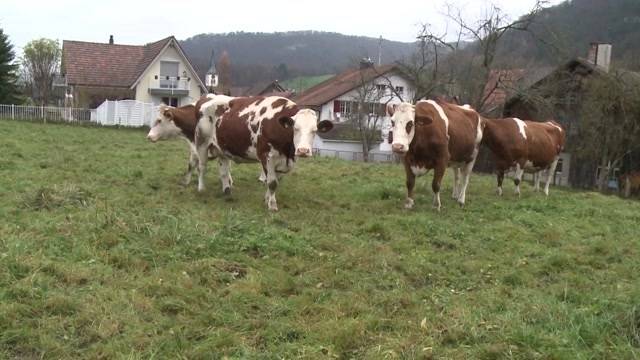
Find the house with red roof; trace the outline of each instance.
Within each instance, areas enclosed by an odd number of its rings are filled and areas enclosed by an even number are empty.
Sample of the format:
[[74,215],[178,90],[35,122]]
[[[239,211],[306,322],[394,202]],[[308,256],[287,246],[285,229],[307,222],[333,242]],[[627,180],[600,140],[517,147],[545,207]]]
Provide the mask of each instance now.
[[130,45],[116,44],[111,36],[108,43],[101,43],[67,40],[63,40],[63,51],[61,73],[67,96],[72,98],[74,107],[97,108],[104,100],[117,100],[132,99],[147,103],[159,104],[163,103],[174,106],[181,106],[192,102],[207,92],[205,85],[198,76],[192,64],[185,54],[176,38],[172,36],[144,45]]

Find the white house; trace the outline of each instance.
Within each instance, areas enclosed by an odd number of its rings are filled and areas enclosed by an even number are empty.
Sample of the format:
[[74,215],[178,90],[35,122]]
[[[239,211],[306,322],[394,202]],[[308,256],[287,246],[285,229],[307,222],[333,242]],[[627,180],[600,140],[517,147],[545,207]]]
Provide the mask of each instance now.
[[115,44],[111,35],[108,43],[98,43],[64,40],[63,45],[62,70],[62,80],[67,92],[73,99],[73,106],[94,108],[106,100],[117,100],[130,99],[157,105],[163,103],[175,106],[180,106],[192,102],[206,92],[206,87],[195,71],[175,37],[171,36],[142,46]]
[[[410,80],[394,65],[374,66],[364,61],[359,68],[346,71],[308,89],[293,99],[300,106],[315,109],[319,114],[319,120],[330,120],[337,124],[335,130],[316,137],[315,145],[321,152],[329,153],[334,152],[338,157],[358,159],[357,152],[362,151],[361,145],[357,140],[343,134],[339,134],[341,129],[345,130],[348,126],[339,126],[348,122],[350,114],[355,111],[358,99],[362,99],[363,88],[368,93],[375,92],[374,96],[368,96],[376,102],[371,104],[372,111],[382,114],[378,121],[378,126],[381,130],[381,137],[385,140],[390,129],[390,121],[384,111],[385,104],[393,104],[413,100],[415,89]],[[379,146],[374,146],[371,153],[381,153],[386,160],[391,149],[387,141],[381,141]]]

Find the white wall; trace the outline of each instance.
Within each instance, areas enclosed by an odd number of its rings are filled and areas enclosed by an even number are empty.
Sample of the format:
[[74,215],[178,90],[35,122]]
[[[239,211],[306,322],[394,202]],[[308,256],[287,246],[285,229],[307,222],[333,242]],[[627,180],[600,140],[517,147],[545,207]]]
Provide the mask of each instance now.
[[[319,152],[319,156],[340,158],[346,160],[362,160],[362,145],[360,141],[340,140],[331,140],[323,139],[316,134],[314,141],[314,149]],[[373,161],[391,161],[393,158],[393,154],[389,151],[381,151],[379,144],[375,144],[369,153],[370,159]]]
[[152,103],[155,105],[160,105],[162,96],[152,95],[147,90],[158,81],[153,78],[160,73],[160,61],[174,61],[179,63],[179,68],[178,73],[182,77],[183,71],[187,71],[187,77],[192,78],[189,82],[189,92],[188,96],[182,97],[178,97],[179,101],[179,106],[185,105],[191,103],[199,98],[201,94],[196,75],[190,71],[183,57],[181,57],[177,49],[170,45],[147,70],[146,70],[136,88],[136,100],[146,103]]

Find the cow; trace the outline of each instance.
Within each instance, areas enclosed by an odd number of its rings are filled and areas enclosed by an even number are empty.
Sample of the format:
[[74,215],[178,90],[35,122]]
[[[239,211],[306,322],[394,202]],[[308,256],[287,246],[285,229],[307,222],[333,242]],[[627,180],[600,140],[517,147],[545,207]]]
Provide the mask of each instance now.
[[625,197],[631,197],[629,196],[640,194],[640,171],[632,171],[627,173],[620,176],[619,179],[619,183]]
[[162,104],[159,109],[158,115],[147,136],[147,139],[152,142],[179,137],[184,138],[188,143],[190,152],[189,157],[187,171],[183,180],[183,185],[189,185],[192,175],[194,169],[198,169],[199,177],[198,188],[201,192],[204,188],[204,170],[208,156],[206,147],[209,141],[208,137],[212,136],[212,131],[208,128],[201,129],[204,126],[199,126],[199,119],[201,116],[201,108],[211,106],[227,108],[230,98],[225,96],[209,94],[200,98],[196,102],[180,107],[173,107]]
[[454,183],[452,197],[463,207],[465,203],[468,183],[478,152],[483,133],[484,120],[477,112],[467,105],[461,106],[440,101],[428,100],[423,100],[414,105],[405,102],[396,106],[389,104],[387,108],[387,113],[391,118],[393,129],[392,151],[399,154],[403,154],[403,160],[406,176],[407,197],[404,208],[411,209],[414,205],[414,194],[415,178],[427,173],[429,169],[434,169],[434,175],[432,183],[432,190],[434,194],[433,205],[439,212],[441,207],[440,194],[441,182],[447,167],[452,167],[454,171]]
[[548,197],[550,182],[554,175],[560,154],[564,147],[565,141],[565,130],[555,121],[540,122],[523,120],[516,118],[505,118],[503,119],[486,119],[486,124],[483,142],[492,152],[495,162],[497,177],[497,195],[503,195],[502,185],[505,172],[514,167],[515,171],[514,183],[516,187],[515,192],[520,197],[520,185],[524,172],[530,172],[535,174],[535,189],[539,191],[539,182],[543,171],[547,171],[544,192]]
[[[316,132],[328,132],[334,125],[328,120],[318,122],[316,112],[310,109],[299,109],[295,103],[283,97],[271,96],[265,97],[257,96],[255,97],[236,98],[230,101],[229,108],[215,124],[216,134],[211,143],[214,148],[220,164],[220,175],[223,193],[231,194],[230,171],[230,161],[239,162],[260,162],[262,166],[262,176],[266,185],[265,202],[269,210],[274,211],[278,210],[275,194],[280,176],[292,170],[296,157],[308,157],[313,155],[313,140]],[[203,116],[200,121],[207,121],[215,111],[211,106],[203,110]]]

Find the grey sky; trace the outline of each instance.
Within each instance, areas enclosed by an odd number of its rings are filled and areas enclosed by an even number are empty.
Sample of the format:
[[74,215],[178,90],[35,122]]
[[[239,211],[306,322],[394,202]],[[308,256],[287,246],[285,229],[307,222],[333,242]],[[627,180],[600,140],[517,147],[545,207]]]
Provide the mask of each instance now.
[[[110,33],[115,36],[116,43],[129,44],[145,44],[173,34],[180,40],[201,33],[216,33],[237,31],[264,32],[299,30],[313,30],[337,32],[350,35],[359,35],[375,37],[382,36],[386,39],[402,41],[413,41],[420,23],[431,23],[434,29],[445,31],[445,4],[450,3],[464,10],[466,18],[475,19],[492,3],[497,5],[514,19],[531,9],[536,0],[495,0],[491,1],[451,0],[359,1],[335,0],[314,1],[274,0],[268,1],[164,0],[144,1],[126,0],[96,1],[68,0],[45,1],[3,0],[0,25],[9,36],[12,43],[17,46],[17,53],[30,40],[41,37],[98,42],[106,42]],[[550,4],[558,4],[560,0],[552,0]]]

